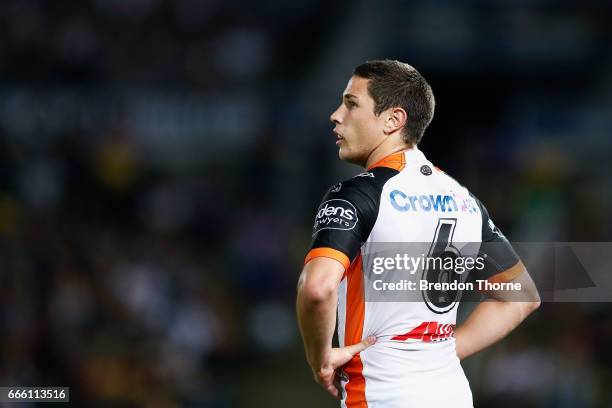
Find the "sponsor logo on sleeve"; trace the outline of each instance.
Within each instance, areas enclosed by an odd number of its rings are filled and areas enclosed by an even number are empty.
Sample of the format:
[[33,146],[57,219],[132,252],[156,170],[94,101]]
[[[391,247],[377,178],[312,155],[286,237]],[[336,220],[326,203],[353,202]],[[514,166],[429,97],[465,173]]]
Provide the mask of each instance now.
[[488,220],[488,225],[492,232],[493,233],[497,235],[501,238],[503,238],[504,237],[500,230],[498,229],[491,219]]
[[340,191],[342,187],[342,183],[340,182],[330,188],[330,192],[335,193],[333,192],[338,192]]
[[353,178],[362,177],[369,177],[373,178],[375,177],[373,173],[371,172],[364,172],[359,174],[358,174]]
[[321,204],[317,212],[313,228],[313,236],[323,229],[352,230],[356,225],[358,220],[357,211],[354,205],[349,201],[342,199],[332,199],[326,201]]

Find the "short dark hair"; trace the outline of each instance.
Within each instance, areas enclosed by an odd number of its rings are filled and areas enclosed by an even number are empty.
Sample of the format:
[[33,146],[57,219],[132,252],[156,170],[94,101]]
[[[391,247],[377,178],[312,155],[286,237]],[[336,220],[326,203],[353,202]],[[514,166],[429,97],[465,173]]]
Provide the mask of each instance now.
[[414,67],[396,60],[374,60],[365,62],[355,68],[353,75],[369,80],[368,87],[368,92],[375,102],[374,114],[378,115],[391,107],[401,107],[408,113],[408,122],[402,130],[403,141],[416,146],[420,142],[426,129],[432,120],[435,106],[435,101],[432,89],[425,79]]

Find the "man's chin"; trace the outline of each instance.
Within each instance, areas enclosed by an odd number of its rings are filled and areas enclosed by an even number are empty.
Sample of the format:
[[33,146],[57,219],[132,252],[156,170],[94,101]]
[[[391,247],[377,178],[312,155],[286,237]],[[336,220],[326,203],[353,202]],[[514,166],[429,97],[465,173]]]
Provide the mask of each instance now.
[[347,150],[347,149],[340,147],[338,151],[338,157],[343,161],[350,161],[350,154]]
[[351,152],[346,149],[343,149],[341,146],[338,152],[338,157],[343,161],[354,164],[362,166],[362,162],[359,157],[356,157],[356,155],[351,154]]

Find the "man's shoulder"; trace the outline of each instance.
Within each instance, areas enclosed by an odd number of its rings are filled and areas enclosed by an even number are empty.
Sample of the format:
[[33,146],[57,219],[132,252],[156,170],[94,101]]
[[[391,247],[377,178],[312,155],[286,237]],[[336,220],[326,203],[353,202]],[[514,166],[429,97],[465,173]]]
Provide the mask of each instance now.
[[359,173],[349,178],[335,184],[329,188],[328,193],[337,196],[366,196],[375,199],[377,199],[381,192],[384,185],[389,179],[398,174],[397,170],[392,169],[385,167],[377,167]]
[[329,234],[331,229],[335,234],[339,231],[351,231],[359,229],[361,242],[366,238],[375,222],[381,200],[381,194],[386,181],[398,173],[397,170],[382,167],[369,169],[333,185],[329,188],[317,210],[313,235],[325,229]]

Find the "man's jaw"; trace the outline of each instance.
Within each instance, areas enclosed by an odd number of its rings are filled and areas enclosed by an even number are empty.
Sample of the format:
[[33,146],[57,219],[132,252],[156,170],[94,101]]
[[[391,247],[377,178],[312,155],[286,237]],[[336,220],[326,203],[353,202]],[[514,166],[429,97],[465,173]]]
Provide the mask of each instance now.
[[338,130],[338,129],[334,127],[333,132],[336,137],[336,144],[339,148],[338,153],[340,159],[347,162],[351,163],[356,164],[363,167],[362,161],[352,156],[352,152],[349,150],[349,146],[347,140],[343,136]]

